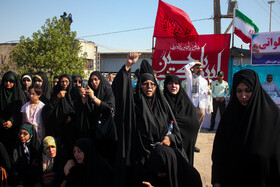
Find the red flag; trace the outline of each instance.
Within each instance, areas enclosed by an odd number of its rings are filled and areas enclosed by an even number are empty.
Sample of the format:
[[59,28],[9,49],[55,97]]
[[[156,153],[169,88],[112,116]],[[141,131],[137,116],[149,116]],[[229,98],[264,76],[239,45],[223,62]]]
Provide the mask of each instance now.
[[182,10],[169,4],[159,0],[157,15],[155,23],[154,32],[154,37],[184,37],[189,36],[198,35],[188,15]]
[[152,64],[154,70],[157,71],[157,78],[161,79],[165,78],[164,73],[166,71],[170,71],[171,74],[175,74],[179,76],[182,80],[185,79],[185,74],[184,67],[188,62],[198,61],[202,62],[203,68],[203,72],[202,76],[206,78],[216,79],[218,71],[222,70],[225,74],[225,80],[227,80],[229,59],[230,34],[217,34],[213,35],[199,35],[198,42],[178,42],[175,37],[165,38],[157,38],[155,48],[153,55]]

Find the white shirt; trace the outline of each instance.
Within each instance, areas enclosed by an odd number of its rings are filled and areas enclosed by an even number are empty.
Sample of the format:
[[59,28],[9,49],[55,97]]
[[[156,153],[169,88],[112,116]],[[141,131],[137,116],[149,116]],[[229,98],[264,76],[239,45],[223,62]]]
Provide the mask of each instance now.
[[38,136],[39,140],[42,141],[44,137],[43,136],[43,131],[44,133],[42,118],[41,113],[43,108],[45,104],[44,103],[40,101],[36,107],[34,108],[31,107],[30,101],[29,101],[22,106],[21,111],[25,116],[26,122],[28,122],[34,125],[36,131]]
[[273,97],[277,97],[277,93],[279,97],[280,95],[280,91],[278,86],[277,83],[273,82],[270,83],[266,82],[262,84],[263,89],[271,96]]
[[200,75],[198,78],[198,83],[199,81],[198,88],[198,97],[193,97],[192,92],[192,85],[193,75],[190,69],[195,65],[195,62],[191,62],[184,66],[186,78],[187,80],[187,93],[189,97],[192,101],[195,106],[201,108],[206,108],[208,103],[209,91],[208,83],[207,80]]

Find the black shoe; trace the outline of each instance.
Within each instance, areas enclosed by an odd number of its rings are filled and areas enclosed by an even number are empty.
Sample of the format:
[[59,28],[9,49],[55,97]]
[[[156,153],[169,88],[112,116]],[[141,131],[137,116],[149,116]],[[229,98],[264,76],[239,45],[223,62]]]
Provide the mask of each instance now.
[[214,129],[213,128],[209,128],[208,131],[213,131]]
[[195,146],[194,148],[194,152],[195,152],[199,153],[200,151],[200,149],[199,148]]

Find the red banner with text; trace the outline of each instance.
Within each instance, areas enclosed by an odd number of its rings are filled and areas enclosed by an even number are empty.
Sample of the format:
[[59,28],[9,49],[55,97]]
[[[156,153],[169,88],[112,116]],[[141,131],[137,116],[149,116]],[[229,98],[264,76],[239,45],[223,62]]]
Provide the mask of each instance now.
[[185,79],[185,75],[184,66],[188,63],[195,61],[200,61],[203,65],[203,71],[202,76],[206,78],[216,79],[218,71],[223,71],[225,75],[224,80],[228,79],[229,52],[230,40],[230,34],[217,34],[213,35],[199,35],[197,42],[187,39],[185,43],[182,39],[170,38],[156,38],[155,50],[153,54],[153,61],[152,65],[154,70],[157,71],[157,78],[160,80],[165,78],[164,73],[166,71],[170,71],[171,74],[175,74],[179,76],[182,80]]

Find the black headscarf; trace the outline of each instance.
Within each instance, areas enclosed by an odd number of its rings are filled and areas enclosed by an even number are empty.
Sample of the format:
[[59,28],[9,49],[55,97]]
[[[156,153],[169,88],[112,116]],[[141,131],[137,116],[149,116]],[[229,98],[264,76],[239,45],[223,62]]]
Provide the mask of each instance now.
[[[15,73],[11,71],[8,71],[3,75],[1,84],[0,89],[0,124],[1,122],[0,129],[0,139],[9,151],[14,144],[17,137],[16,134],[21,123],[22,117],[20,111],[20,110],[22,106],[26,101],[25,96],[21,88],[21,85]],[[5,80],[11,80],[14,82],[14,86],[10,89],[7,89],[4,84]],[[13,126],[9,129],[4,129],[2,124],[8,121],[8,120],[12,122]]]
[[141,64],[140,65],[140,75],[144,73],[148,73],[152,75],[154,75],[154,71],[153,71],[152,67],[146,59],[143,59]]
[[[280,186],[280,141],[279,137],[280,131],[280,112],[277,106],[267,93],[263,90],[256,72],[249,69],[239,70],[234,76],[231,99],[222,117],[215,137],[212,156],[213,164],[212,171],[213,169],[212,180],[213,184],[217,182],[223,185],[234,186]],[[252,95],[247,106],[242,106],[238,100],[236,93],[236,88],[241,82],[246,84],[252,91]]]
[[35,74],[33,78],[33,83],[34,85],[34,81],[35,77],[40,78],[38,79],[42,80],[42,84],[41,88],[42,90],[42,94],[40,98],[41,101],[46,104],[50,99],[51,95],[51,89],[48,79],[47,75],[43,72],[39,72]]
[[74,166],[70,169],[70,173],[67,177],[67,186],[102,186],[107,187],[112,186],[113,178],[113,173],[112,169],[108,163],[97,153],[92,141],[90,139],[86,138],[80,138],[75,142],[74,146],[78,147],[84,154],[84,159],[82,164],[76,163],[76,166]]
[[[194,152],[194,148],[198,131],[199,129],[199,123],[197,115],[196,109],[186,93],[182,88],[181,82],[179,77],[176,75],[168,75],[165,80],[164,85],[164,95],[168,102],[172,110],[175,117],[181,133],[184,151],[185,151],[191,165],[192,164],[193,166]],[[168,89],[167,86],[169,82],[174,82],[178,83],[180,87],[178,93],[175,95],[171,94]]]

